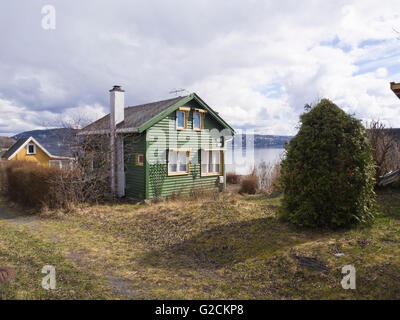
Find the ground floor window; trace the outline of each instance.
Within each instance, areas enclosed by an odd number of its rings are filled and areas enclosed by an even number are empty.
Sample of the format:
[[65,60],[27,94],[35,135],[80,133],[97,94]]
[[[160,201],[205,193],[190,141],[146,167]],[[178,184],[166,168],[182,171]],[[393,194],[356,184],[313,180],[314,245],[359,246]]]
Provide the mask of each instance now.
[[222,151],[220,150],[202,150],[201,153],[201,174],[204,175],[218,175],[222,174]]
[[189,173],[190,163],[190,151],[188,150],[177,149],[175,150],[169,150],[168,157],[168,174],[170,175],[187,174]]
[[140,153],[136,153],[135,159],[136,165],[137,166],[144,166],[144,154]]
[[67,169],[72,167],[72,163],[71,160],[49,160],[49,167],[54,167]]

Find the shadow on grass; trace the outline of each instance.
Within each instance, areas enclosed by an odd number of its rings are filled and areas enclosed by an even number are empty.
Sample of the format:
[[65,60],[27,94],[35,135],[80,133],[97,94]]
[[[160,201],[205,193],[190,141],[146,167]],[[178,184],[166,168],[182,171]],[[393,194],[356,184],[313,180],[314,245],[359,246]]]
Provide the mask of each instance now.
[[24,217],[32,216],[32,212],[28,210],[24,210],[24,209],[10,207],[10,206],[4,199],[0,199],[0,219],[5,219],[10,220],[19,218]]
[[223,225],[203,231],[179,243],[146,253],[141,259],[141,263],[147,266],[157,267],[169,269],[195,269],[200,268],[215,269],[247,260],[247,259],[261,255],[267,258],[272,256],[279,251],[289,250],[294,246],[306,242],[322,238],[328,235],[327,233],[304,231],[297,231],[289,230],[288,226],[273,217],[255,219],[248,221]]
[[396,219],[400,219],[400,188],[393,188],[388,187],[382,188],[377,189],[377,198],[379,206],[379,210],[382,217],[387,217]]

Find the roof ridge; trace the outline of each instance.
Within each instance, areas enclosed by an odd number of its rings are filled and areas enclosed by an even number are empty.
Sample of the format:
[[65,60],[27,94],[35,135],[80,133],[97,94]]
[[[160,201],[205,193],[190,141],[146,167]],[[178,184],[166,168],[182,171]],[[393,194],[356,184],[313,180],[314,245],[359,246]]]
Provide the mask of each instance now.
[[132,106],[129,106],[125,107],[125,109],[130,108],[138,107],[147,105],[154,104],[162,102],[170,101],[171,100],[182,99],[188,96],[188,95],[184,96],[178,96],[173,98],[167,99],[151,102],[141,104]]
[[[117,130],[136,130],[142,125],[164,111],[171,106],[186,100],[193,95],[190,94],[186,96],[178,96],[171,98],[163,100],[155,101],[148,103],[141,104],[134,106],[129,106],[124,108],[124,120],[117,125]],[[110,113],[108,113],[101,118],[93,122],[79,131],[82,133],[88,132],[99,133],[105,133],[109,129],[109,125]]]

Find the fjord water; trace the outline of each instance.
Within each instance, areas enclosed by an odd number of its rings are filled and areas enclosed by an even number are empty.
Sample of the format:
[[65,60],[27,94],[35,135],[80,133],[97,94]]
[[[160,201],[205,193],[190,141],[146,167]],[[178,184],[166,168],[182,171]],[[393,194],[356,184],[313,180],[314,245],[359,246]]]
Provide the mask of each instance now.
[[226,151],[226,172],[234,172],[238,174],[249,174],[254,166],[263,161],[273,164],[281,160],[284,154],[285,148],[237,148],[233,149],[230,145]]

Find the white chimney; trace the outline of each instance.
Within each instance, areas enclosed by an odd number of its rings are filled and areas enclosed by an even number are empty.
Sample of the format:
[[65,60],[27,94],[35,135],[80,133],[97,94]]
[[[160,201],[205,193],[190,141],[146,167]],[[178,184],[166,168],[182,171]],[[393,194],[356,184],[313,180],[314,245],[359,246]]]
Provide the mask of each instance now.
[[125,192],[124,158],[123,143],[123,137],[116,134],[116,126],[124,120],[124,90],[122,90],[120,86],[114,86],[110,91],[110,162],[110,172],[111,192],[113,196],[123,196]]
[[124,90],[122,90],[120,86],[115,85],[110,91],[110,114],[111,126],[116,125],[124,121]]

